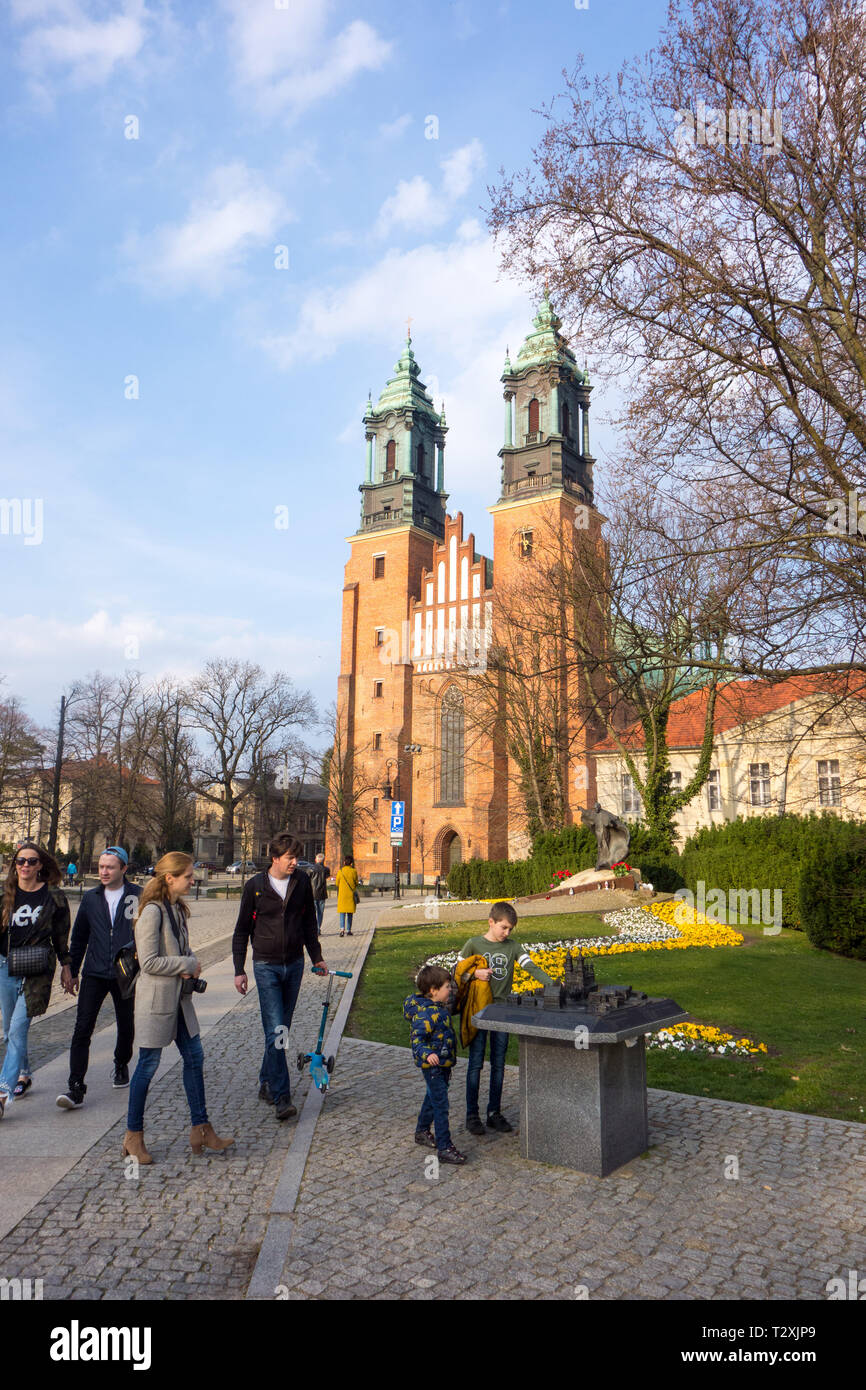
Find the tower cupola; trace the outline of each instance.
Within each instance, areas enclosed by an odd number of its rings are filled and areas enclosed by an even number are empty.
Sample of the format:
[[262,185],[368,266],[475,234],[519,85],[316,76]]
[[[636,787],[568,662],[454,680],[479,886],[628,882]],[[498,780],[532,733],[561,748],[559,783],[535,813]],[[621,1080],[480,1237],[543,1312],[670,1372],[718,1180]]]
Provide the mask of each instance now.
[[531,493],[565,490],[580,502],[593,504],[593,462],[589,440],[590,387],[588,372],[582,372],[567,339],[560,333],[562,323],[546,291],[533,321],[533,330],[528,334],[513,363],[508,352],[502,377],[505,402],[505,439],[500,454],[502,461],[502,501]]
[[446,494],[444,490],[444,451],[447,428],[443,411],[439,414],[424,383],[408,336],[402,353],[375,406],[368,400],[364,418],[367,453],[365,481],[359,486],[362,496],[361,531],[397,525],[413,524],[431,532],[441,539],[444,535]]

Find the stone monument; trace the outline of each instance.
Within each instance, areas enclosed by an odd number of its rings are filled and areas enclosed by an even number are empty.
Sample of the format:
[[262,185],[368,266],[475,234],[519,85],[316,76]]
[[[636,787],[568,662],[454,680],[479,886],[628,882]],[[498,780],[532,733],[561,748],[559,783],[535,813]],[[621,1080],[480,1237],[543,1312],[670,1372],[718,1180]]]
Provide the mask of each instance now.
[[602,809],[598,801],[592,810],[581,810],[581,820],[586,824],[592,825],[596,836],[598,850],[597,854],[596,871],[611,868],[613,864],[626,860],[630,841],[630,830],[627,824],[613,813]]

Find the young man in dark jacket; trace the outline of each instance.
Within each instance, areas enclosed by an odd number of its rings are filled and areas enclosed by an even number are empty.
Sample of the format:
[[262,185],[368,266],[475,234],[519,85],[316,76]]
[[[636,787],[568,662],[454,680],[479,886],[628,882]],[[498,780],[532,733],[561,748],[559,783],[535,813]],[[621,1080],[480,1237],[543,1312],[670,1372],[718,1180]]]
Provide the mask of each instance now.
[[77,1015],[70,1048],[69,1090],[56,1098],[58,1107],[70,1110],[82,1106],[87,1088],[84,1081],[88,1066],[91,1040],[102,1004],[109,992],[113,1000],[117,1025],[113,1087],[122,1089],[129,1085],[128,1064],[132,1055],[134,1030],[134,997],[123,999],[115,974],[114,961],[119,951],[134,942],[133,928],[142,889],[125,878],[128,856],[123,847],[113,846],[101,853],[98,863],[100,886],[83,894],[72,932],[70,947],[71,993],[78,992]]
[[324,853],[318,853],[309,875],[313,893],[314,904],[317,920],[317,931],[321,934],[323,915],[328,895],[327,882],[330,876],[330,869],[324,864]]
[[265,1036],[265,1051],[259,1078],[259,1097],[276,1106],[276,1116],[281,1122],[298,1112],[291,1102],[290,1083],[287,1058],[289,1031],[303,975],[303,951],[305,946],[317,974],[328,973],[319,945],[315,907],[309,877],[296,866],[303,847],[289,832],[281,832],[269,843],[270,870],[254,875],[245,886],[232,942],[236,989],[245,996],[249,984],[245,969],[248,941],[253,940],[253,967]]

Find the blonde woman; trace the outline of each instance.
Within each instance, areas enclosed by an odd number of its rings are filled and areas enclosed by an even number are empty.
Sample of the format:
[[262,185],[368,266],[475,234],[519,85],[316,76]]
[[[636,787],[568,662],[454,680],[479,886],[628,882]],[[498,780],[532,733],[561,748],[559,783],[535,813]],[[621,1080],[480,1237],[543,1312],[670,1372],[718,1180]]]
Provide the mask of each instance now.
[[358,895],[357,891],[359,880],[352,855],[346,855],[342,868],[337,872],[336,883],[338,891],[337,904],[340,926],[340,937],[353,935],[352,929],[353,917],[357,904]]
[[[9,865],[0,908],[0,996],[6,1052],[0,1076],[0,1120],[11,1096],[24,1096],[32,1085],[28,1054],[28,1033],[31,1019],[46,1013],[58,958],[61,964],[63,988],[71,993],[68,942],[71,918],[67,901],[60,888],[61,872],[55,860],[34,841],[21,842]],[[19,959],[26,948],[33,948],[26,960]]]
[[183,1082],[191,1113],[190,1143],[196,1155],[205,1148],[221,1151],[232,1145],[235,1140],[218,1138],[208,1120],[203,1075],[203,1053],[193,999],[202,967],[190,950],[187,923],[189,909],[184,899],[194,882],[193,859],[182,852],[169,852],[156,863],[154,876],[142,892],[134,933],[140,971],[135,984],[135,1038],[140,1048],[138,1063],[130,1085],[127,1127],[121,1156],[135,1156],[142,1165],[153,1162],[144,1145],[143,1126],[145,1104],[149,1086],[157,1070],[163,1049],[174,1041],[183,1059]]

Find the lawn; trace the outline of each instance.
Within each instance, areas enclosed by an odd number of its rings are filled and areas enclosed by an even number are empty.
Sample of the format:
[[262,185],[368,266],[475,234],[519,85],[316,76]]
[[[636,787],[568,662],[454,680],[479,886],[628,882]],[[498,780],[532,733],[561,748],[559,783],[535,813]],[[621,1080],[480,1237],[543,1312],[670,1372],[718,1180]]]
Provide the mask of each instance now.
[[[699,1022],[713,1024],[767,1045],[769,1054],[745,1059],[648,1052],[648,1083],[652,1087],[864,1122],[866,1107],[866,962],[848,960],[812,948],[803,933],[786,930],[771,938],[744,929],[744,946],[629,953],[612,957],[592,957],[598,982],[627,984],[655,996],[672,997]],[[409,1030],[402,1016],[402,1001],[412,988],[414,973],[429,955],[461,946],[484,925],[469,923],[441,928],[424,925],[377,932],[367,959],[347,1027],[348,1035],[407,1047]],[[606,934],[611,930],[597,917],[581,913],[529,919],[519,925],[519,938],[526,942]],[[510,1039],[508,1061],[517,1063],[517,1040]]]

